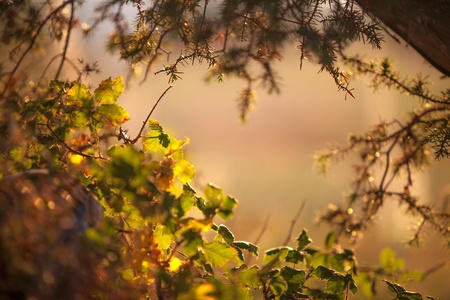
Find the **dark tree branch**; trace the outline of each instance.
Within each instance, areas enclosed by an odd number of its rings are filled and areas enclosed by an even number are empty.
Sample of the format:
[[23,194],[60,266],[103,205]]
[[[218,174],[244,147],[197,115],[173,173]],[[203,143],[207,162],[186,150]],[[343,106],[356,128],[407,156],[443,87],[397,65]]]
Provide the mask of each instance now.
[[23,61],[23,60],[35,44],[37,38],[47,22],[57,13],[64,8],[64,7],[73,2],[73,0],[68,0],[70,1],[66,1],[59,6],[50,13],[42,22],[39,26],[34,35],[28,47],[24,52],[17,63],[16,62],[15,66],[11,72],[9,77],[5,84],[4,88],[0,94],[0,103],[2,102],[6,95],[7,90],[12,87],[9,87],[13,80],[13,77],[17,71]]
[[75,9],[74,8],[74,0],[70,1],[71,7],[71,12],[67,30],[67,34],[65,43],[62,55],[61,60],[59,67],[57,71],[54,79],[57,80],[61,72],[65,61],[70,39],[72,28],[72,27],[74,16]]

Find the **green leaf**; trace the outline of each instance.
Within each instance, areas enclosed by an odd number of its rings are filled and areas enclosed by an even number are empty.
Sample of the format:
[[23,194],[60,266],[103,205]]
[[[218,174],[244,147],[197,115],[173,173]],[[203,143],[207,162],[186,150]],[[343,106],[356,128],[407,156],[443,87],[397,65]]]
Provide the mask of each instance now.
[[334,232],[330,232],[327,236],[326,238],[325,247],[326,249],[330,249],[336,244],[337,238]]
[[299,270],[286,266],[285,266],[281,269],[280,273],[281,275],[288,285],[289,288],[293,290],[299,290],[306,280],[306,275],[304,270]]
[[355,276],[355,279],[358,284],[358,286],[363,293],[368,297],[371,297],[375,295],[373,278],[368,274],[370,273],[362,272],[358,274],[360,275]]
[[231,246],[233,243],[235,239],[234,235],[233,234],[228,228],[228,227],[222,224],[218,227],[218,232],[222,237],[227,244]]
[[194,167],[187,161],[183,160],[178,162],[172,167],[173,173],[181,182],[186,183],[192,181],[195,177],[196,172]]
[[131,281],[134,277],[134,270],[132,269],[125,269],[121,271],[121,274],[124,279],[128,281]]
[[159,134],[155,136],[155,133],[151,132],[152,133],[147,133],[142,140],[143,144],[143,150],[145,151],[149,151],[153,153],[157,153],[158,151],[162,149],[159,138]]
[[397,297],[400,300],[421,300],[424,298],[418,293],[405,291],[398,294]]
[[233,243],[233,246],[243,250],[245,250],[251,253],[252,255],[256,256],[260,255],[258,253],[259,247],[249,242],[243,241],[238,241]]
[[409,279],[413,279],[417,281],[421,281],[424,280],[425,276],[425,274],[424,272],[416,271],[407,271],[401,275],[400,280],[401,282],[405,282]]
[[170,140],[169,136],[165,133],[161,133],[158,137],[159,142],[162,147],[167,148],[169,145],[170,144]]
[[174,212],[178,217],[182,217],[183,216],[193,207],[195,200],[192,194],[188,192],[183,192],[176,200],[174,206]]
[[161,250],[165,250],[169,248],[169,246],[173,243],[175,239],[173,235],[167,227],[163,225],[157,225],[153,233],[156,238],[158,244],[157,248]]
[[66,96],[66,105],[70,105],[82,107],[86,107],[90,108],[94,106],[94,101],[91,95],[89,90],[85,85],[78,82],[74,82],[71,88],[67,91]]
[[[143,143],[144,151],[149,151],[155,153],[163,149],[165,155],[172,155],[173,159],[179,161],[183,161],[183,154],[180,148],[185,144],[189,142],[189,139],[183,140],[178,140],[171,138],[168,134],[164,133],[163,129],[159,123],[155,120],[152,119],[148,121],[150,132],[144,135]],[[194,167],[190,168],[190,172],[192,172],[193,168]],[[189,175],[192,176],[192,174]]]
[[319,266],[310,274],[321,280],[327,280],[331,278],[335,273],[335,271],[322,266]]
[[122,107],[116,104],[112,104],[110,105],[100,105],[96,110],[98,114],[99,114],[101,118],[109,122],[109,125],[116,126],[117,126],[131,119],[127,111]]
[[388,289],[392,292],[397,294],[406,291],[406,289],[400,285],[396,283],[392,283],[386,280],[382,280],[388,285]]
[[222,210],[230,211],[234,209],[237,205],[238,203],[236,199],[228,195],[223,197],[222,202],[220,208]]
[[246,269],[238,273],[237,277],[241,283],[245,286],[251,286],[256,287],[259,283],[258,273],[259,269],[258,270],[257,266],[253,266],[250,268],[244,267],[248,269]]
[[307,232],[304,228],[303,230],[299,237],[296,239],[298,242],[297,250],[300,251],[304,249],[308,244],[312,243],[312,240],[308,237]]
[[203,250],[206,258],[209,263],[214,266],[222,266],[229,261],[233,261],[239,263],[240,261],[238,257],[237,250],[231,247],[224,243],[215,241],[214,242],[205,244],[203,247]]
[[238,206],[237,205],[237,200],[227,195],[222,198],[222,201],[220,205],[218,215],[224,220],[226,220],[232,217],[234,213],[233,212],[234,207]]
[[311,254],[307,253],[306,253],[304,257],[305,259],[305,263],[307,268],[310,268],[312,264],[312,258]]
[[215,205],[217,207],[220,205],[223,197],[223,191],[219,188],[210,183],[209,182],[205,188],[204,193],[205,198]]
[[101,104],[114,104],[118,98],[124,90],[123,80],[121,76],[111,81],[111,77],[101,82],[99,86],[94,92],[97,102]]
[[302,262],[303,262],[304,256],[303,254],[298,251],[294,249],[290,250],[289,250],[287,255],[285,259],[285,261],[289,263],[298,264]]
[[107,153],[109,157],[113,160],[110,166],[114,172],[114,175],[122,177],[125,175],[129,177],[134,176],[141,166],[142,162],[142,158],[140,154],[133,146],[129,145],[121,146],[123,145],[115,145],[109,149]]
[[188,259],[198,254],[198,248],[202,246],[204,242],[202,238],[199,234],[195,232],[191,229],[184,231],[182,235],[186,240],[186,241],[183,247],[184,253]]
[[270,289],[274,294],[275,295],[279,295],[286,291],[288,288],[286,281],[280,276],[277,275],[277,276],[272,277],[270,280],[270,286],[269,284]]
[[52,80],[49,85],[49,87],[53,88],[58,91],[64,91],[69,88],[70,88],[70,84],[68,83],[61,82],[53,80]]
[[79,111],[75,111],[71,113],[70,114],[70,120],[71,120],[74,127],[77,128],[81,128],[83,129],[87,127],[91,121],[89,117],[85,112]]
[[155,119],[150,119],[149,121],[148,119],[149,130],[153,131],[154,132],[159,134],[155,135],[156,136],[163,132],[163,130],[158,121],[154,120]]
[[384,248],[380,254],[380,263],[384,268],[388,268],[391,267],[392,263],[395,259],[395,253],[392,249],[388,248]]
[[206,203],[204,199],[200,197],[196,197],[197,200],[196,205],[199,210],[203,213],[205,217],[210,218],[214,217],[216,213],[216,208],[212,206],[210,202]]
[[325,291],[330,293],[339,295],[343,293],[346,289],[347,288],[348,280],[345,276],[335,273],[329,278]]
[[352,275],[346,275],[346,277],[347,277],[349,281],[348,283],[350,290],[354,296],[357,292],[357,286],[354,279],[350,276]]
[[281,260],[284,260],[290,250],[292,250],[292,248],[288,247],[280,247],[276,248],[270,249],[265,252],[265,257],[264,255],[263,263],[267,263],[277,258]]
[[403,259],[396,259],[395,253],[392,249],[388,248],[384,248],[386,249],[383,249],[380,255],[380,263],[383,267],[385,269],[390,272],[395,271],[399,271],[403,270],[404,266],[404,262],[405,263]]
[[183,185],[183,192],[191,193],[192,194],[196,194],[196,192],[192,186],[188,183],[187,183]]

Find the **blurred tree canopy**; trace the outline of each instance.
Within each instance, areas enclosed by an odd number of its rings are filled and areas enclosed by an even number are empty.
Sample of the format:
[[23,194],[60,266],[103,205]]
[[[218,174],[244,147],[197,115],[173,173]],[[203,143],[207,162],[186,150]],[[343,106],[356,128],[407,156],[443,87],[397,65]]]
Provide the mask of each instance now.
[[[449,220],[448,201],[442,200],[439,207],[424,203],[412,194],[414,172],[426,166],[432,152],[436,161],[450,157],[450,89],[431,94],[427,76],[412,77],[398,73],[388,58],[370,61],[346,55],[346,51],[354,43],[363,42],[376,49],[383,46],[383,34],[398,35],[445,75],[449,75],[449,1],[281,0],[169,0],[165,1],[115,0],[96,2],[95,17],[90,24],[80,22],[79,15],[89,1],[0,1],[0,48],[3,54],[0,64],[0,132],[3,140],[0,146],[0,229],[0,297],[7,299],[60,299],[65,290],[69,299],[97,298],[214,299],[249,299],[254,296],[266,299],[345,299],[361,290],[370,297],[378,293],[375,283],[383,279],[393,299],[423,299],[420,294],[406,290],[398,281],[422,280],[426,273],[404,269],[404,262],[387,248],[380,256],[380,266],[359,270],[353,250],[341,246],[341,240],[356,241],[369,226],[387,199],[392,199],[404,207],[420,224],[409,243],[418,246],[423,229],[428,226],[438,232],[449,246]],[[255,85],[262,85],[270,94],[281,91],[274,63],[282,59],[284,47],[293,43],[298,47],[299,70],[306,57],[318,64],[320,71],[330,74],[343,97],[354,97],[349,79],[359,75],[368,75],[374,88],[385,86],[418,99],[418,105],[407,119],[375,124],[370,131],[351,135],[347,145],[318,154],[317,161],[323,173],[331,161],[356,153],[358,158],[351,192],[342,206],[330,206],[320,219],[333,225],[323,248],[314,247],[305,229],[293,240],[294,219],[284,244],[265,252],[262,265],[250,265],[251,256],[259,256],[256,244],[238,240],[226,226],[215,222],[231,218],[238,201],[213,184],[207,184],[200,193],[190,183],[195,177],[195,169],[184,156],[183,149],[189,141],[172,138],[151,115],[162,98],[183,75],[182,69],[194,63],[208,64],[208,77],[222,83],[231,77],[242,79],[244,86],[238,100],[240,117],[245,121],[256,100]],[[134,80],[136,67],[145,66],[144,85],[150,72],[167,75],[169,85],[150,111],[137,136],[129,137],[122,124],[131,118],[128,112],[116,103],[125,87],[122,77],[104,79],[95,89],[86,78],[100,68],[88,58],[73,60],[69,45],[84,42],[76,37],[75,32],[89,38],[103,22],[111,25],[111,33],[106,39],[107,49],[126,63],[129,68],[128,79]],[[131,10],[136,14],[130,23],[124,14]],[[98,214],[98,202],[102,206],[104,218]],[[163,68],[155,68],[157,61],[163,62]]]

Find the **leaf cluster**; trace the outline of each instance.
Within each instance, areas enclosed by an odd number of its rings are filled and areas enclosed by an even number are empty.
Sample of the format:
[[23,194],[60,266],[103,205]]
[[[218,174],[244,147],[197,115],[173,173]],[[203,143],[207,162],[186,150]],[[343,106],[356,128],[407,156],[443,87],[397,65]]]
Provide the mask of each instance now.
[[[216,223],[218,219],[227,220],[233,216],[238,201],[213,184],[205,185],[201,194],[190,185],[195,176],[195,168],[184,158],[183,149],[188,140],[178,140],[169,136],[157,121],[149,119],[146,125],[148,132],[138,138],[143,144],[139,151],[122,130],[116,134],[115,129],[129,118],[127,112],[115,103],[123,90],[122,78],[103,80],[93,92],[80,82],[66,83],[52,80],[46,93],[31,90],[26,101],[17,103],[20,114],[20,133],[27,133],[31,129],[36,130],[35,136],[17,141],[5,132],[9,146],[4,150],[2,176],[32,168],[48,168],[53,171],[74,173],[80,182],[95,196],[103,207],[105,217],[100,226],[83,229],[79,238],[90,245],[83,253],[95,255],[100,263],[90,264],[88,270],[108,274],[108,278],[115,278],[112,291],[118,297],[130,289],[140,297],[195,299],[208,296],[220,299],[252,299],[254,291],[261,291],[265,299],[311,298],[316,299],[346,299],[350,291],[353,295],[358,291],[353,277],[358,271],[353,250],[338,248],[336,235],[330,234],[327,238],[324,249],[310,247],[312,241],[304,229],[297,238],[295,247],[283,246],[265,251],[262,265],[249,265],[243,253],[259,256],[259,247],[252,243],[238,240],[226,225]],[[106,283],[93,280],[80,293],[93,293],[102,299],[110,295],[101,292]],[[40,271],[41,285],[64,284],[58,280],[56,267],[50,271]],[[34,230],[49,226],[57,233],[60,227],[29,215]],[[21,293],[51,297],[57,296],[36,290],[31,283],[20,287]],[[43,237],[54,246],[55,251],[60,251],[58,239],[61,233]],[[23,254],[19,251],[8,264],[11,270],[16,270]],[[18,230],[16,220],[1,218],[8,230]],[[50,204],[50,198],[44,197],[43,213],[51,212],[55,204]],[[10,284],[14,286],[23,284],[23,276],[32,276],[26,272]],[[81,259],[72,251],[66,258],[74,260]],[[64,264],[55,257],[55,264]],[[51,220],[66,220],[57,216]],[[11,239],[16,243],[17,236],[13,235]],[[3,130],[11,129],[4,123]],[[80,218],[86,213],[81,209]],[[66,207],[65,212],[72,215]]]

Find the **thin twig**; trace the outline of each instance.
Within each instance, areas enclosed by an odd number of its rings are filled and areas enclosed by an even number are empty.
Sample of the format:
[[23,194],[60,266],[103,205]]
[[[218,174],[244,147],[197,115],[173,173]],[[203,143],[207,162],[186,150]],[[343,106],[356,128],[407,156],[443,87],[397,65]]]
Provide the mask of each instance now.
[[384,173],[380,182],[379,189],[382,193],[383,192],[387,189],[388,185],[384,188],[383,186],[388,172],[390,167],[390,155],[393,149],[396,145],[399,138],[399,136],[397,136],[390,147],[386,152],[386,164]]
[[285,246],[290,242],[294,228],[304,209],[306,204],[306,200],[303,200],[301,205],[295,217],[292,219],[290,227],[286,239],[283,243]]
[[[285,246],[288,244],[291,239],[292,235],[295,225],[303,211],[305,206],[306,202],[304,199],[296,215],[291,222],[291,223],[286,240],[284,241],[282,245]],[[277,263],[280,257],[282,252],[280,251],[274,258],[265,265],[263,269],[267,271],[266,272],[259,274],[261,278],[265,273],[270,271]]]
[[[256,239],[255,238],[254,244],[257,245],[261,239],[263,235],[266,231],[268,227],[269,221],[271,216],[269,213],[266,217],[260,232]],[[247,263],[245,264],[249,264],[250,261],[253,256],[251,253],[248,253],[244,260]]]
[[203,27],[206,15],[207,5],[208,7],[209,1],[210,0],[205,0],[203,13],[201,23],[201,27]]
[[155,53],[147,65],[146,71],[144,77],[144,79],[139,83],[141,84],[146,81],[149,72],[153,63],[160,54],[160,53],[157,52],[161,49],[161,45],[164,38],[166,34],[170,32],[170,30],[167,30],[161,34],[157,45],[155,49]]
[[156,102],[145,120],[143,123],[142,127],[141,127],[139,132],[136,137],[132,140],[130,142],[131,144],[135,144],[141,137],[141,135],[147,123],[147,122],[158,104],[159,104],[160,101],[164,96],[173,86],[171,85],[165,90]]
[[71,13],[68,26],[66,39],[62,55],[61,62],[54,79],[57,80],[62,70],[64,63],[66,59],[66,56],[71,34],[73,21],[75,9],[74,8],[74,4],[72,0],[71,2]]
[[9,77],[0,95],[0,102],[4,98],[9,86],[13,80],[13,77],[17,71],[25,57],[32,48],[34,45],[37,38],[44,26],[50,19],[52,16],[62,9],[67,5],[71,3],[73,1],[66,1],[50,13],[42,22],[37,29],[28,47],[24,52],[17,63],[14,68],[11,72]]
[[48,123],[44,125],[50,130],[50,131],[55,138],[70,152],[87,158],[96,159],[108,160],[108,159],[101,156],[92,156],[79,151],[72,148],[63,140],[56,134]]
[[[60,53],[51,58],[51,59],[47,65],[44,69],[38,82],[39,86],[43,80],[45,75],[47,71],[50,67],[51,65],[58,57],[63,55],[63,53]],[[73,61],[66,57],[65,60],[66,61],[71,65],[78,74],[80,78],[81,73],[82,73],[74,63]]]

